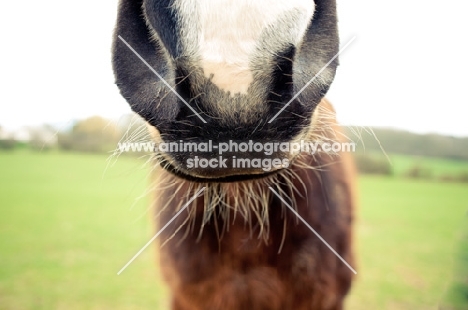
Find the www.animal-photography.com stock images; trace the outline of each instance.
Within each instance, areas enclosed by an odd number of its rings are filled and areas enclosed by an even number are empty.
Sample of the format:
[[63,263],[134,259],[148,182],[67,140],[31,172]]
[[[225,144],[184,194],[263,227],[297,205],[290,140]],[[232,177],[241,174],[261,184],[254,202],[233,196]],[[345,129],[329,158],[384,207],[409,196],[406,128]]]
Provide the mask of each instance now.
[[274,0],[170,0],[34,1],[4,1],[0,5],[0,93],[0,309],[183,310],[426,310],[468,310],[468,124],[466,120],[468,56],[466,1]]

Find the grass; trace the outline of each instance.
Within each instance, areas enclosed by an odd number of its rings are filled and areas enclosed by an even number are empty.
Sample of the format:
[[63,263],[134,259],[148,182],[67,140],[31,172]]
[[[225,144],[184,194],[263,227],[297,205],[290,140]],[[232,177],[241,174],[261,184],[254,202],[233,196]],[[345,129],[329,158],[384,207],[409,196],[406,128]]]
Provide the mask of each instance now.
[[[118,277],[116,273],[154,234],[148,197],[136,199],[144,194],[147,183],[147,168],[142,167],[143,161],[124,156],[108,169],[105,155],[73,154],[52,152],[32,153],[24,150],[0,154],[0,309],[167,309],[167,292],[158,279],[158,268],[155,262],[156,250],[149,248]],[[366,176],[359,179],[360,199],[356,240],[356,251],[359,258],[357,279],[347,303],[348,309],[435,309],[443,297],[452,300],[463,309],[463,281],[458,276],[452,281],[453,271],[466,272],[466,264],[454,263],[454,253],[463,258],[467,252],[460,242],[465,240],[461,227],[467,222],[465,215],[468,209],[468,186],[464,184],[452,184],[392,178]]]
[[464,219],[464,228],[462,233],[459,238],[459,245],[456,251],[455,270],[456,272],[453,280],[445,296],[444,302],[445,309],[455,309],[460,310],[468,308],[468,217]]
[[444,159],[415,156],[392,154],[389,155],[392,164],[393,170],[395,175],[402,176],[410,170],[411,168],[418,167],[425,169],[427,169],[431,176],[436,178],[446,176],[457,176],[463,174],[468,174],[468,162],[460,160],[450,160]]
[[99,155],[18,152],[0,155],[0,300],[0,309],[142,309],[157,305],[164,301],[165,292],[157,280],[153,252],[147,250],[121,277],[115,274],[146,241],[153,231],[146,210],[149,201],[143,198],[132,207],[136,197],[142,194],[146,183],[146,171],[141,168],[141,162],[128,158],[119,159],[118,164],[106,171],[106,157]]
[[417,181],[395,178],[373,177],[360,177],[361,201],[358,224],[357,251],[359,259],[359,275],[348,304],[350,309],[435,309],[443,297],[454,271],[453,255],[468,206],[468,193],[466,185]]

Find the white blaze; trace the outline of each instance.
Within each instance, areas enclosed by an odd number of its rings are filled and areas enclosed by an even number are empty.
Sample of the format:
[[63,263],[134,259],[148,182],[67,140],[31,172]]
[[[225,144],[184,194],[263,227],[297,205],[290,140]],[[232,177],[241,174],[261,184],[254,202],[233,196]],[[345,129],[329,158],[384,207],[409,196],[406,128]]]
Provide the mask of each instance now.
[[314,10],[314,0],[199,0],[194,2],[187,0],[179,0],[179,7],[182,19],[186,21],[185,25],[190,27],[190,21],[197,24],[191,26],[191,30],[198,32],[196,36],[198,42],[187,42],[192,50],[197,46],[197,55],[200,59],[206,77],[212,77],[212,82],[220,88],[233,94],[238,93],[246,93],[249,86],[253,79],[252,71],[249,64],[258,48],[258,42],[262,33],[269,27],[278,23],[280,18],[287,12],[297,10],[301,12],[300,18],[286,21],[289,25],[294,24],[294,32],[279,33],[278,38],[285,39],[291,44],[298,45],[302,38],[312,17]]

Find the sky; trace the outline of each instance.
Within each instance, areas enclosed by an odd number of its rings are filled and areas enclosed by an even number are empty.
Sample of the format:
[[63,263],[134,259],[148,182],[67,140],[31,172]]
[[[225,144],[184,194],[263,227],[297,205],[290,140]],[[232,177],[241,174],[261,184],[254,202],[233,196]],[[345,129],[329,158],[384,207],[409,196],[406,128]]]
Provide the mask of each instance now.
[[[434,1],[424,0],[337,0],[341,43],[346,44],[352,37],[356,38],[342,54],[336,78],[327,96],[334,104],[339,121],[346,125],[392,127],[420,133],[432,132],[457,136],[468,136],[468,124],[465,110],[468,106],[468,42],[466,32],[468,28],[468,1],[460,0]],[[0,1],[0,126],[10,129],[16,129],[26,125],[61,124],[95,115],[115,119],[131,111],[115,85],[111,65],[111,43],[117,8],[117,0],[100,0],[64,1],[52,0],[38,1]]]

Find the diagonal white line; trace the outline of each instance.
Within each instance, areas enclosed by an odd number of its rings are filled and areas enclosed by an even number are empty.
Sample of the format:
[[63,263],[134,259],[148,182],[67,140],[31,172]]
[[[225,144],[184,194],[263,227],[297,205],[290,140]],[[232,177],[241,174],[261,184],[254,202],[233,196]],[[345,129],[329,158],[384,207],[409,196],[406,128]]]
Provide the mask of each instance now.
[[340,260],[355,274],[357,274],[357,273],[340,255],[322,238],[294,209],[271,187],[268,188],[288,207],[305,225],[323,242]]
[[155,240],[177,217],[188,207],[191,202],[195,199],[204,191],[206,187],[203,187],[184,205],[182,209],[177,212],[171,220],[164,225],[153,237],[144,245],[142,249],[137,252],[131,259],[116,275],[120,275],[137,257]]
[[119,34],[118,37],[136,56],[154,73],[171,91],[172,91],[181,101],[199,117],[205,124],[207,123],[200,115],[197,111],[190,106],[177,92],[177,91],[170,86],[155,69],[146,62],[145,59],[134,50],[129,43],[127,43]]
[[319,71],[302,89],[298,91],[288,103],[284,105],[282,109],[273,117],[268,122],[268,123],[272,123],[291,103],[294,100],[315,80],[338,56],[353,42],[356,37],[355,35],[346,45],[342,47],[334,57],[330,59],[330,61],[322,67]]

